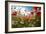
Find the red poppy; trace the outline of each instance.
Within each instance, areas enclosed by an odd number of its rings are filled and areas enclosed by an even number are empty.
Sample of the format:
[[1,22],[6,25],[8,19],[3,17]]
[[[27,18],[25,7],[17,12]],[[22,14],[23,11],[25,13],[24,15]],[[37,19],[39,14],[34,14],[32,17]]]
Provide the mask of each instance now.
[[37,12],[37,7],[34,7],[35,12]]
[[34,12],[31,12],[32,16]]
[[41,16],[41,12],[37,12],[37,16]]
[[17,12],[13,12],[12,15],[15,16],[17,15]]

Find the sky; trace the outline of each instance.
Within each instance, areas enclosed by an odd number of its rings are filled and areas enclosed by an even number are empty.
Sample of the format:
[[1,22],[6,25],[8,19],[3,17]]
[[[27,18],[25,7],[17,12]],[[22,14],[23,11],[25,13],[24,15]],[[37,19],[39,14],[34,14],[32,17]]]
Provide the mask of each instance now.
[[17,10],[24,11],[30,11],[34,8],[33,7],[29,6],[13,6],[12,8]]

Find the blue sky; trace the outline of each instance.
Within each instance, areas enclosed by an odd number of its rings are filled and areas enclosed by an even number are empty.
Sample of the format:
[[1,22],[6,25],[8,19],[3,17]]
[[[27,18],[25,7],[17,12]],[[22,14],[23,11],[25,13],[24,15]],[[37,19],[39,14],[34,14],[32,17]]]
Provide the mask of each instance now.
[[31,6],[14,6],[13,5],[14,9],[21,10],[30,11],[34,8]]

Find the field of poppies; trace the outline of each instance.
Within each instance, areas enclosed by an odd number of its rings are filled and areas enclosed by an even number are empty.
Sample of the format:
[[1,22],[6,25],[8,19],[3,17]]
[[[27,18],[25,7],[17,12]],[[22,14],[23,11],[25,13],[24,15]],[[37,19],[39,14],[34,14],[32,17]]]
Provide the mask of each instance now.
[[[24,15],[26,14],[22,14],[21,16],[20,11],[17,15],[17,12],[12,13],[12,19],[11,17],[12,21],[11,19],[12,23],[12,28],[17,28],[28,27],[40,27],[41,25],[41,12],[40,12],[36,11],[38,12],[30,12],[32,13],[27,16]],[[22,16],[23,15],[25,16]]]

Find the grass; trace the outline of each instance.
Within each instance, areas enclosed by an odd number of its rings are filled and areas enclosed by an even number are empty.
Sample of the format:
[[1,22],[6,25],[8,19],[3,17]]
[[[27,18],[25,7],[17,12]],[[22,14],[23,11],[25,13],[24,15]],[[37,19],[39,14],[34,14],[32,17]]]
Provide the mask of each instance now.
[[[16,16],[12,16],[12,21],[15,21],[11,23],[14,23],[12,24],[12,28],[17,28],[28,27],[40,27],[41,25],[41,16],[37,16],[36,14],[35,19],[28,19],[21,17]],[[34,18],[33,16],[32,18]]]

